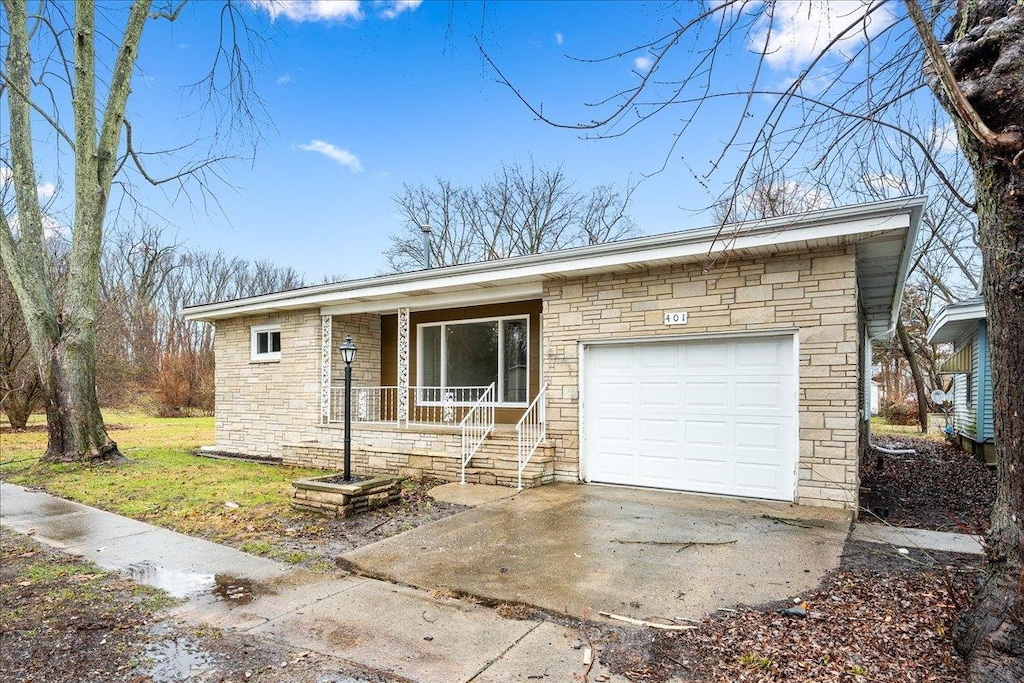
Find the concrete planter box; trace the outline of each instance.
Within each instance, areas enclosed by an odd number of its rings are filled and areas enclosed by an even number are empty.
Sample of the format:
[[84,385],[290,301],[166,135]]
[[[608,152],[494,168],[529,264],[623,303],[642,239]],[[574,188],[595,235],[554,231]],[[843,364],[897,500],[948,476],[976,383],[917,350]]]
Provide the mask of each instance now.
[[378,475],[362,481],[350,483],[338,483],[326,480],[340,478],[340,473],[318,477],[292,481],[291,505],[296,508],[330,514],[339,517],[347,517],[390,504],[400,499],[401,485],[405,477],[389,475]]

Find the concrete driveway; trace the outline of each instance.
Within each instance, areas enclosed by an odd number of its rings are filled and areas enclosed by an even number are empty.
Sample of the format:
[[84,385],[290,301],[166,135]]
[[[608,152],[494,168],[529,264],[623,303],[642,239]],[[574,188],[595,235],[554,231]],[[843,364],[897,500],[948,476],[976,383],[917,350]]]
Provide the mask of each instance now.
[[754,501],[595,485],[550,485],[524,491],[345,554],[342,559],[364,574],[422,588],[456,591],[494,601],[521,603],[576,616],[603,611],[636,618],[668,617],[698,618],[721,607],[760,603],[792,597],[817,586],[824,573],[837,566],[852,521],[849,512]]

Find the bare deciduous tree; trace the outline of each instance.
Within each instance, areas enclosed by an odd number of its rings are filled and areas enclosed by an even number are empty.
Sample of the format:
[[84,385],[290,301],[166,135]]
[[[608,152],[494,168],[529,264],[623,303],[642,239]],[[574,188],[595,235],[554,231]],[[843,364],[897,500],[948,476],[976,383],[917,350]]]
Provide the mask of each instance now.
[[[103,235],[115,192],[130,193],[133,179],[152,184],[173,183],[184,189],[191,179],[197,179],[200,190],[224,154],[215,153],[161,178],[147,165],[153,158],[135,145],[126,109],[145,26],[152,21],[178,21],[186,1],[136,0],[129,5],[99,6],[92,2],[64,3],[2,0],[6,55],[0,71],[0,101],[5,101],[9,136],[0,144],[14,189],[15,227],[6,206],[0,213],[0,259],[23,312],[33,355],[46,392],[49,438],[45,457],[49,460],[120,459],[120,452],[105,430],[96,392],[96,335]],[[240,44],[250,37],[244,12],[228,1],[221,12],[222,40],[210,70],[199,83],[205,90],[203,114],[221,118],[215,143],[233,142],[233,135],[252,121],[254,106],[249,87],[251,80]],[[65,184],[71,202],[69,275],[61,292],[55,291],[46,245],[47,220],[37,188],[40,158],[57,158],[74,173]]]
[[[1019,0],[935,0],[924,10],[916,0],[839,3],[726,0],[676,5],[672,25],[652,39],[638,42],[609,59],[644,56],[648,67],[629,84],[615,88],[576,123],[552,120],[485,54],[499,76],[541,121],[599,136],[619,136],[670,110],[680,123],[665,158],[675,155],[676,145],[720,101],[736,102],[737,123],[723,127],[723,149],[709,164],[706,177],[721,171],[727,159],[741,157],[731,183],[750,176],[771,178],[777,171],[804,172],[822,187],[839,187],[849,171],[849,150],[884,151],[883,140],[901,137],[920,143],[907,123],[918,118],[923,93],[930,90],[952,119],[959,145],[972,169],[975,199],[961,196],[937,159],[930,159],[935,175],[966,208],[976,211],[983,270],[981,280],[989,327],[997,465],[997,495],[986,546],[988,561],[972,607],[959,624],[958,643],[975,681],[1024,681],[1024,443],[1024,346],[1019,342],[1024,317],[1024,89],[1024,7]],[[781,79],[771,66],[798,55],[795,77]],[[741,65],[724,57],[740,48],[749,50],[752,62]],[[786,25],[801,31],[810,41],[781,36]]]
[[434,186],[407,186],[393,199],[405,223],[399,232],[391,235],[391,245],[385,253],[390,269],[397,272],[424,268],[424,259],[420,226],[431,225],[431,259],[433,264],[442,266],[545,252],[569,247],[617,240],[636,232],[635,221],[627,214],[634,186],[620,192],[611,185],[600,185],[585,191],[577,189],[561,166],[549,168],[539,167],[531,161],[530,165],[506,164],[491,178],[476,186],[458,186],[439,178]]

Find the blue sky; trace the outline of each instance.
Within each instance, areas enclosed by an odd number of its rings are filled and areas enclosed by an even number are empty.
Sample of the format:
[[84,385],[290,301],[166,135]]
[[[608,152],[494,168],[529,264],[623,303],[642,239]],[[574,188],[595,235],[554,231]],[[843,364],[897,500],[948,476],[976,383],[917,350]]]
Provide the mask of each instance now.
[[[623,49],[622,36],[649,36],[664,23],[659,4],[631,3],[487,3],[484,16],[479,5],[429,1],[389,18],[383,14],[393,6],[362,2],[360,18],[312,15],[300,22],[282,12],[271,20],[265,57],[257,73],[256,89],[264,100],[270,123],[253,162],[230,163],[226,175],[234,189],[222,186],[217,192],[224,214],[181,199],[161,211],[182,242],[252,258],[268,258],[306,273],[312,279],[335,274],[355,277],[375,274],[385,266],[381,253],[400,224],[391,198],[404,184],[430,183],[436,176],[472,184],[493,172],[504,162],[535,160],[541,164],[561,164],[582,187],[611,182],[621,186],[661,166],[673,124],[667,118],[617,140],[581,140],[579,134],[539,123],[506,86],[499,84],[475,47],[478,37],[515,82],[550,111],[574,120],[587,113],[582,105],[635,80],[635,56],[596,68],[572,63],[565,55],[603,56]],[[209,62],[217,7],[201,6],[177,25],[151,24],[145,34],[133,110],[153,140],[188,141],[187,119],[174,115],[176,108],[184,109],[180,72],[201,73]],[[679,163],[644,182],[636,193],[632,212],[644,232],[653,233],[703,224],[707,218],[696,213],[710,199]]]
[[[326,275],[365,276],[381,272],[389,234],[401,226],[391,198],[406,184],[431,183],[437,176],[459,183],[476,183],[510,161],[561,164],[581,187],[642,180],[631,210],[645,234],[709,224],[706,208],[724,185],[703,186],[695,177],[717,155],[738,114],[736,101],[722,100],[706,110],[702,126],[686,137],[663,172],[647,177],[662,166],[681,115],[668,111],[619,139],[593,140],[539,122],[489,68],[477,49],[478,40],[525,95],[551,115],[573,123],[593,116],[585,103],[599,101],[636,82],[649,63],[647,52],[634,52],[593,65],[569,59],[607,57],[663,34],[693,6],[638,2],[324,2],[269,3],[255,0],[241,6],[262,37],[259,58],[250,61],[266,115],[255,157],[227,163],[214,190],[220,209],[205,206],[198,196],[140,188],[140,197],[180,243],[295,267],[314,281]],[[219,25],[220,2],[195,2],[177,22],[149,22],[144,35],[129,111],[137,140],[150,149],[178,147],[212,131],[194,114],[202,103],[182,86],[200,79],[212,63]],[[772,39],[778,43],[767,67],[779,84],[790,78],[829,31],[812,25],[830,15],[823,2],[802,7],[795,3],[791,16],[781,18]],[[739,42],[723,53],[738,86],[750,81],[750,46]],[[176,162],[202,154],[202,146],[176,156]],[[724,163],[726,181],[735,156]]]

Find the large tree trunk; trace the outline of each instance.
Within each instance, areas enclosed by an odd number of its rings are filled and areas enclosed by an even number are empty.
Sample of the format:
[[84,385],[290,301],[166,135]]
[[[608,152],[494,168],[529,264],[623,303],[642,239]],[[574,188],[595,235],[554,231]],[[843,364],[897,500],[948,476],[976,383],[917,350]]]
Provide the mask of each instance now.
[[918,420],[922,434],[928,431],[928,397],[919,361],[913,350],[910,338],[902,319],[898,319],[896,329],[898,338],[903,352],[910,367],[915,386],[915,391],[917,400]]
[[92,330],[82,332],[75,338],[64,338],[54,347],[44,374],[47,400],[46,408],[49,437],[44,460],[52,462],[88,460],[123,460],[115,442],[109,438],[104,425],[96,393],[94,350],[94,343],[85,339],[94,336]]
[[984,262],[983,283],[989,330],[989,347],[993,380],[993,408],[997,465],[997,494],[987,541],[987,565],[976,591],[972,610],[963,617],[958,631],[960,651],[969,662],[972,681],[1024,682],[1024,483],[1024,343],[1021,336],[1024,329],[1024,172],[999,158],[973,150],[968,156],[976,163],[979,230]]
[[29,15],[35,12],[24,0],[2,0],[7,20],[6,84],[9,112],[11,169],[18,217],[17,240],[5,215],[0,215],[0,256],[22,310],[33,354],[46,391],[49,440],[45,458],[52,461],[122,458],[115,444],[106,434],[96,394],[95,337],[103,227],[124,126],[124,114],[142,30],[149,14],[151,0],[134,0],[106,86],[106,104],[97,102],[96,8],[92,2],[76,2],[72,37],[74,77],[70,83],[73,135],[57,122],[54,130],[74,148],[74,218],[67,276],[58,296],[36,184],[37,178],[33,146],[32,113],[33,73]]
[[1024,454],[1024,346],[1021,336],[1024,325],[1024,147],[1021,134],[1024,127],[1024,7],[1015,0],[980,0],[960,5],[958,33],[945,50],[954,79],[980,118],[998,138],[984,141],[966,125],[962,107],[958,108],[931,80],[957,123],[959,141],[975,173],[979,238],[983,259],[983,287],[989,330],[988,338],[993,380],[993,410],[997,464],[997,492],[986,549],[988,560],[970,611],[963,615],[957,629],[958,648],[967,660],[972,681],[1017,683],[1024,680]]

